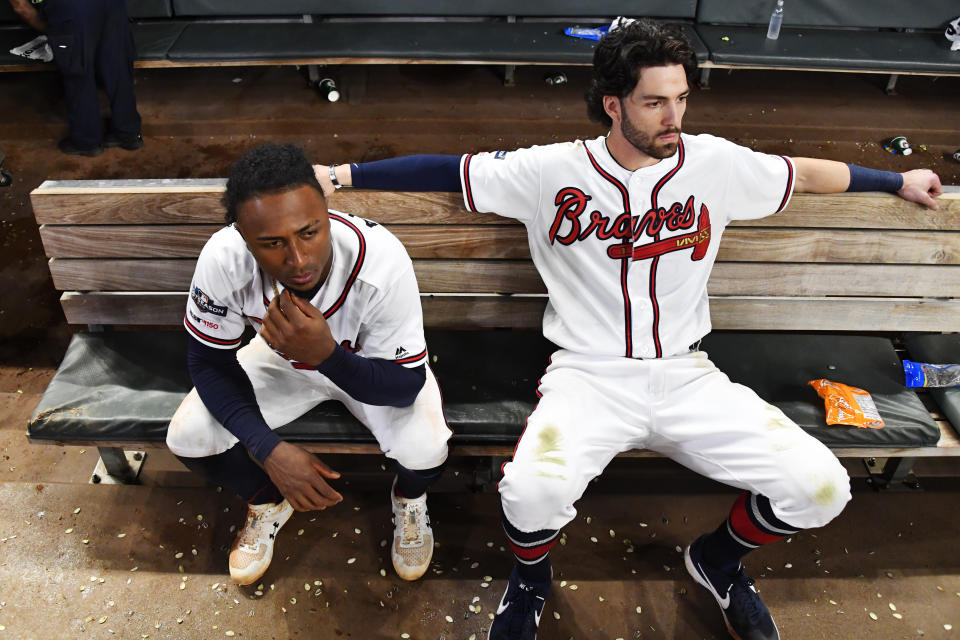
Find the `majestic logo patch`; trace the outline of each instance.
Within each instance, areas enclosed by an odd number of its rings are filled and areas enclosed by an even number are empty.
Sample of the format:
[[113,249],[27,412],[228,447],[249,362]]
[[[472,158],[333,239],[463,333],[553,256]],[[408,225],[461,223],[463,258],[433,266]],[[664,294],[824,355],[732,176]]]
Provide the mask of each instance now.
[[396,349],[395,355],[395,359],[398,359],[404,357],[408,355],[408,351],[403,347],[401,346]]
[[226,317],[226,307],[217,305],[213,300],[198,287],[194,286],[191,292],[191,297],[198,308],[203,312],[209,313],[223,317]]

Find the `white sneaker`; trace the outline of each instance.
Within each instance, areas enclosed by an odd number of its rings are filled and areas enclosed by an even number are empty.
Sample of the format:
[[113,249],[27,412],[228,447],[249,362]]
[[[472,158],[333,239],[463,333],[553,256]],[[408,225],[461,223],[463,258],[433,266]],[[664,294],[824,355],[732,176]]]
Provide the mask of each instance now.
[[394,537],[391,553],[393,565],[397,573],[402,579],[410,581],[418,579],[427,571],[432,558],[434,543],[434,538],[427,511],[426,494],[414,499],[408,499],[397,495],[395,490],[397,482],[395,477],[391,490],[394,530]]
[[279,530],[287,521],[293,513],[293,507],[285,499],[276,504],[249,505],[246,522],[232,545],[229,557],[229,568],[231,579],[239,585],[249,585],[258,580],[267,570],[272,560],[275,537]]

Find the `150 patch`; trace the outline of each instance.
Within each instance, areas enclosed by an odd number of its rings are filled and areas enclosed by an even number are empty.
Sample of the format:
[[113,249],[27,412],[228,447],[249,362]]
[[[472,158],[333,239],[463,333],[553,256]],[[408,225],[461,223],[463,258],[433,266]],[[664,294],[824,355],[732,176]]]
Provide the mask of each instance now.
[[205,312],[224,317],[226,316],[226,307],[217,305],[211,300],[209,296],[196,286],[194,286],[191,292],[191,298],[200,311]]

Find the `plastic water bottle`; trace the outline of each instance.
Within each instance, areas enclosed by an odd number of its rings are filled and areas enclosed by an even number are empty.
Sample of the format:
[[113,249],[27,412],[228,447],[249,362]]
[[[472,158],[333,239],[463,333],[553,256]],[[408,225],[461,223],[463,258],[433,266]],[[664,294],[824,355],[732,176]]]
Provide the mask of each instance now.
[[771,15],[767,34],[767,38],[773,40],[778,39],[783,18],[783,10],[784,0],[777,0],[776,6]]

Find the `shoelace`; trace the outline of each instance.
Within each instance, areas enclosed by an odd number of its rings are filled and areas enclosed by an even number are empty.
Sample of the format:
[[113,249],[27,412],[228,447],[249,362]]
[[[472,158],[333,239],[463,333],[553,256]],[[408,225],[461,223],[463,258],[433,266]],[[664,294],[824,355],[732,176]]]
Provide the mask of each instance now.
[[731,596],[731,605],[735,605],[745,613],[748,620],[752,623],[756,623],[760,621],[763,615],[759,597],[755,590],[751,588],[755,583],[755,580],[747,576],[741,567],[730,587],[728,592],[732,592],[735,590],[742,593]]
[[520,633],[524,623],[530,614],[535,614],[536,610],[536,606],[537,596],[533,588],[528,586],[521,582],[518,587],[518,591],[511,603],[511,608],[517,607],[512,613],[510,631],[514,633]]
[[254,547],[260,538],[259,525],[261,521],[258,515],[254,514],[251,514],[244,529],[244,534],[240,541],[240,544],[249,547]]
[[414,504],[408,503],[405,507],[403,518],[402,540],[404,544],[410,544],[420,539],[422,527],[420,521],[423,515],[419,504]]

